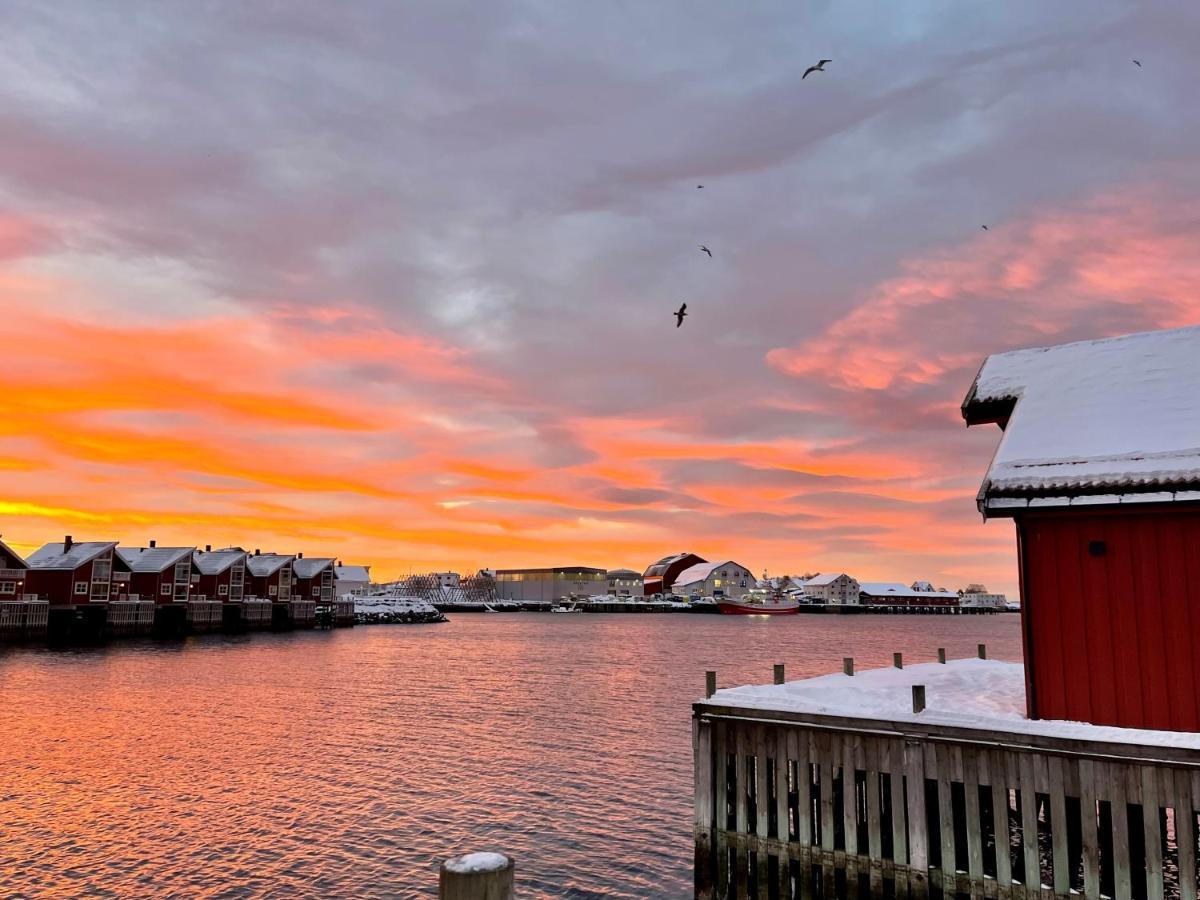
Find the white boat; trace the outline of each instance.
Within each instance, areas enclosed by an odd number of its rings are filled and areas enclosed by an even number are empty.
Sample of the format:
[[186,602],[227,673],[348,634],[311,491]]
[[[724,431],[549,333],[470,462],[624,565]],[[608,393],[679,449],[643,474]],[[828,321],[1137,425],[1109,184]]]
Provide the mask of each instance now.
[[559,614],[582,613],[585,611],[576,603],[572,603],[567,605],[557,606],[551,608],[550,612]]

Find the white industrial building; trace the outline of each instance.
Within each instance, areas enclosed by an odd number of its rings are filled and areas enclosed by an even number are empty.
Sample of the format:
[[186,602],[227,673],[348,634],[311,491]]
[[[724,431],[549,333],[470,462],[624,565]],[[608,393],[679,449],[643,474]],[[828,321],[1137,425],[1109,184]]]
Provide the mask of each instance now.
[[608,582],[608,592],[616,597],[642,598],[644,594],[643,574],[633,570],[625,569],[614,569],[607,572]]
[[845,573],[817,574],[806,581],[803,586],[805,599],[810,602],[834,605],[854,605],[859,603],[861,587],[858,581]]
[[756,586],[756,580],[748,568],[736,562],[727,560],[722,562],[711,563],[707,562],[695,564],[679,574],[671,589],[675,595],[683,597],[697,596],[719,598],[739,598]]

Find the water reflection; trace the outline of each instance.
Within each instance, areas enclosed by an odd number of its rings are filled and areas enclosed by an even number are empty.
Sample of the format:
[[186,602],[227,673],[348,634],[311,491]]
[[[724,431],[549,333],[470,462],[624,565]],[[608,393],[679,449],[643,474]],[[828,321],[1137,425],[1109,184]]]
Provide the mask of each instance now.
[[973,655],[979,641],[997,658],[1019,659],[1018,617],[758,617],[457,615],[449,625],[198,639],[178,644],[128,643],[80,652],[0,650],[0,750],[0,888],[16,894],[229,897],[416,897],[436,894],[436,864],[445,854],[499,847],[515,854],[524,897],[686,897],[692,892],[690,703],[702,694],[704,669],[717,669],[721,685],[770,680],[772,663],[786,662],[789,678],[840,670],[842,656],[855,656],[859,668],[889,664],[894,650],[916,663],[946,646],[951,657]]

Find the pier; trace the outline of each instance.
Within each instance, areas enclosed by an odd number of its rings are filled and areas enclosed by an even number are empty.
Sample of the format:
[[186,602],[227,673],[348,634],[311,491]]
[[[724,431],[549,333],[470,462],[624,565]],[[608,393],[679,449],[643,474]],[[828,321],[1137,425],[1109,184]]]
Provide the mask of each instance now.
[[[942,713],[924,709],[930,669],[950,672],[962,662],[839,676],[844,696],[862,682],[868,710],[883,690],[911,694],[911,706],[888,713],[814,712],[787,700],[788,686],[716,692],[693,706],[695,765],[695,897],[700,898],[1003,898],[1197,898],[1197,821],[1200,805],[1200,736],[1036,721],[996,726],[952,724],[960,698],[942,704]],[[938,704],[937,682],[928,685],[929,706]],[[980,668],[985,677],[999,669]]]

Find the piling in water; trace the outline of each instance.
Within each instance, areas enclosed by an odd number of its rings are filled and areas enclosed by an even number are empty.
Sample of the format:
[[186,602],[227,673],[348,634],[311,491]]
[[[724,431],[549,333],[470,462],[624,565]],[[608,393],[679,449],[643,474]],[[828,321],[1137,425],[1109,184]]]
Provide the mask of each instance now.
[[913,713],[921,713],[925,708],[926,704],[925,689],[925,685],[912,685],[912,697]]
[[774,684],[781,685],[785,683],[785,668],[784,664],[775,664],[773,673],[774,675]]
[[712,697],[716,690],[716,671],[710,670],[706,672],[706,691],[705,695],[707,699]]
[[847,657],[843,659],[843,671],[845,675],[852,676],[854,675],[854,661],[852,657]]
[[896,651],[893,655],[893,666],[898,669],[903,669],[903,658],[902,653]]
[[946,652],[945,648],[939,647],[937,651],[937,659],[938,663],[942,664],[946,664]]
[[439,900],[511,900],[513,893],[514,860],[504,854],[487,852],[475,852],[443,861],[439,875]]

